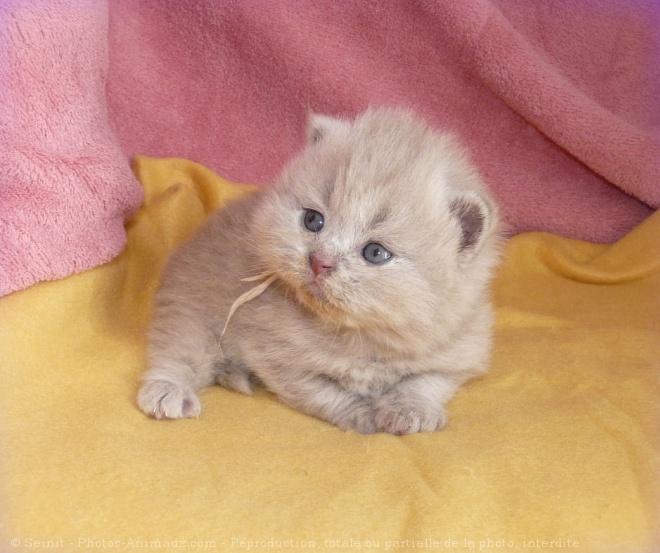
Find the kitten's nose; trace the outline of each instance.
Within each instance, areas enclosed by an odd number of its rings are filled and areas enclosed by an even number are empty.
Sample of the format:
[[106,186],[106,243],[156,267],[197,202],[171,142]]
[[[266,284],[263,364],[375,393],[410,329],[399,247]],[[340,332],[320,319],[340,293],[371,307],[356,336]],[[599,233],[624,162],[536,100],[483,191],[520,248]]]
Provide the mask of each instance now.
[[333,262],[329,259],[317,256],[314,252],[309,255],[309,260],[310,266],[315,277],[317,277],[331,271],[335,268]]

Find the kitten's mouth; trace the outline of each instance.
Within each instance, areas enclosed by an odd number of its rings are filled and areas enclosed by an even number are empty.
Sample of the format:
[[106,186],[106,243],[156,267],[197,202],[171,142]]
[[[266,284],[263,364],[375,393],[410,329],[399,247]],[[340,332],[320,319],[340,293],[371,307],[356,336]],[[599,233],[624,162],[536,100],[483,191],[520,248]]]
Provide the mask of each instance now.
[[311,276],[304,279],[302,284],[299,288],[305,303],[316,310],[320,309],[324,311],[330,308],[335,309],[338,307],[333,299],[331,292],[328,287],[327,283],[325,283],[323,277]]
[[312,295],[317,298],[324,299],[328,299],[320,283],[315,279],[314,279],[308,284],[307,288]]
[[331,307],[333,302],[331,302],[329,297],[322,284],[315,279],[312,279],[302,288],[305,298],[307,304],[316,309],[320,307],[324,310],[329,307]]
[[284,281],[289,283],[290,290],[294,292],[299,302],[318,316],[326,320],[349,326],[356,326],[353,319],[333,293],[332,287],[328,283],[324,282],[324,277],[316,277],[312,275],[304,274],[305,275],[298,274],[289,279],[283,278]]
[[306,308],[310,310],[323,320],[336,325],[357,328],[361,326],[360,322],[347,310],[332,292],[332,288],[325,284],[321,281],[314,278],[309,278],[303,283],[298,285],[296,291],[298,299]]

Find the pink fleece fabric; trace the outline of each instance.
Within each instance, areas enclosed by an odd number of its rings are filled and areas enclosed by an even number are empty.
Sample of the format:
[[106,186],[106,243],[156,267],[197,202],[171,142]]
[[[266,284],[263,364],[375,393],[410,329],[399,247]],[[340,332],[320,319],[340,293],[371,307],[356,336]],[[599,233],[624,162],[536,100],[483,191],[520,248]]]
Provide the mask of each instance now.
[[352,117],[370,105],[409,106],[437,127],[455,132],[470,149],[514,231],[543,230],[600,242],[617,240],[660,206],[659,100],[660,96],[660,4],[655,0],[426,0],[393,2],[378,0],[226,0],[218,3],[201,0],[114,0],[111,4],[111,58],[108,101],[117,134],[128,154],[173,155],[196,159],[229,179],[267,184],[301,146],[307,110]]
[[124,221],[140,205],[142,189],[131,173],[129,162],[109,128],[105,89],[108,61],[108,4],[85,0],[1,0],[0,5],[0,297],[40,281],[61,278],[106,262],[122,251],[126,241]]
[[453,132],[467,146],[502,208],[512,231],[541,230],[598,242],[616,241],[660,206],[660,4],[655,0],[425,0],[390,2],[379,0],[222,0],[1,0],[0,11],[0,295],[101,264],[120,252],[125,240],[123,223],[140,202],[140,189],[128,170],[128,158],[134,154],[186,157],[205,164],[228,179],[267,185],[302,145],[308,111],[351,117],[372,105],[410,107],[436,127]]

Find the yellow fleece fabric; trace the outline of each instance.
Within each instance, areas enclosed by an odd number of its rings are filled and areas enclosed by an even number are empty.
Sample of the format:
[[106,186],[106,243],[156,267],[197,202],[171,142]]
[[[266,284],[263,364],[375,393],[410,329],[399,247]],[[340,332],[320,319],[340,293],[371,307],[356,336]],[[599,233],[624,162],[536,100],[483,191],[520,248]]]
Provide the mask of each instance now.
[[449,424],[443,431],[402,437],[348,433],[285,406],[263,390],[251,398],[216,386],[201,393],[203,411],[199,420],[153,421],[135,407],[138,379],[145,369],[145,335],[157,282],[166,258],[210,213],[249,188],[232,184],[189,160],[138,158],[134,168],[146,191],[144,205],[128,225],[128,247],[114,262],[60,281],[40,284],[0,299],[2,528],[0,551],[373,551],[502,552],[506,551],[653,552],[658,544],[660,355],[660,212],[615,245],[595,245],[541,233],[528,233],[510,239],[494,291],[498,311],[492,371],[466,385],[449,404]]

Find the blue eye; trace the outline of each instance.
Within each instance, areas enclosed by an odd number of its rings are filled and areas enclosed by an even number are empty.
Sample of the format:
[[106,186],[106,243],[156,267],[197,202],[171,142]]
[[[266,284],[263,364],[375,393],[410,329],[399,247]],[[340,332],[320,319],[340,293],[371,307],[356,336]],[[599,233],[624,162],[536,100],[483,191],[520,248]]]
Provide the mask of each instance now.
[[303,221],[305,228],[312,232],[319,232],[323,228],[324,224],[324,216],[317,211],[310,209],[306,209],[304,213]]
[[392,253],[380,244],[376,243],[368,243],[364,248],[362,252],[364,259],[370,263],[375,264],[380,264],[386,261],[392,257]]

